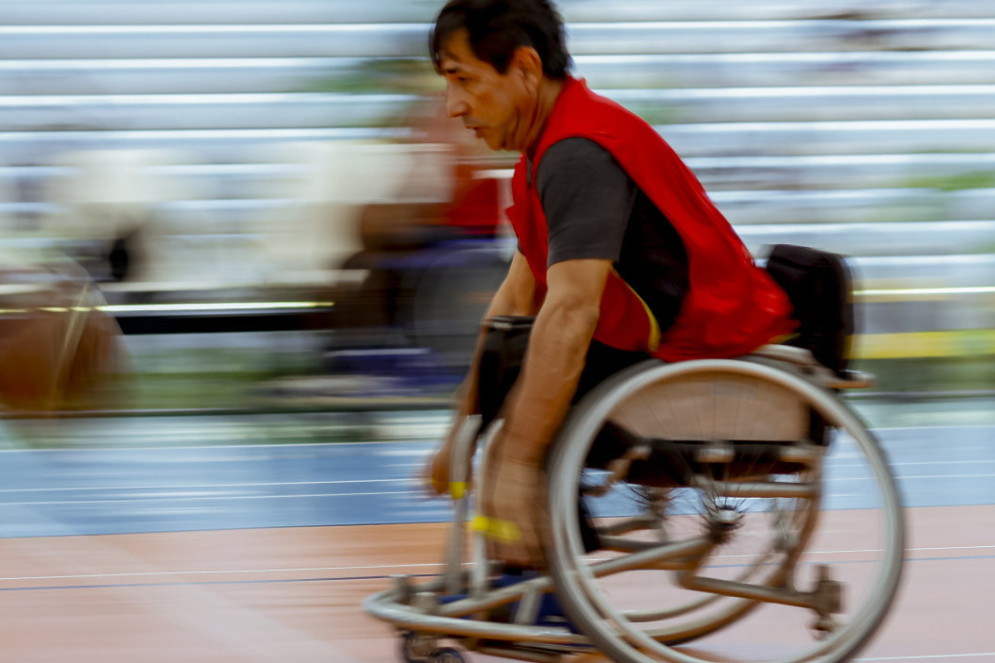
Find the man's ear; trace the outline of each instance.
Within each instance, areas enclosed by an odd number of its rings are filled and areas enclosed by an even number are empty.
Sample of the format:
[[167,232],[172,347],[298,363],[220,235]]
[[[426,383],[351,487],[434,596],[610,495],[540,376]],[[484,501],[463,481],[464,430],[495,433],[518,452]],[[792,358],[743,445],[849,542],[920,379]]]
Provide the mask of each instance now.
[[513,53],[509,66],[517,75],[521,76],[523,81],[531,88],[537,88],[543,76],[543,69],[541,57],[533,47],[519,46]]

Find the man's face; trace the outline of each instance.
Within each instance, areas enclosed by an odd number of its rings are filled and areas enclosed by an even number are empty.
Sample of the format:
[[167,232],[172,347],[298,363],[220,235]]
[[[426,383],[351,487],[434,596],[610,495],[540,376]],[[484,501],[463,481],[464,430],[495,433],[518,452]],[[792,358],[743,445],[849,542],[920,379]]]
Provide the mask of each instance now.
[[446,105],[450,117],[458,118],[493,150],[524,150],[527,146],[522,144],[528,132],[527,119],[536,104],[535,94],[530,93],[520,73],[512,66],[502,75],[492,65],[477,58],[473,53],[466,29],[452,34],[442,45],[440,69],[446,81]]

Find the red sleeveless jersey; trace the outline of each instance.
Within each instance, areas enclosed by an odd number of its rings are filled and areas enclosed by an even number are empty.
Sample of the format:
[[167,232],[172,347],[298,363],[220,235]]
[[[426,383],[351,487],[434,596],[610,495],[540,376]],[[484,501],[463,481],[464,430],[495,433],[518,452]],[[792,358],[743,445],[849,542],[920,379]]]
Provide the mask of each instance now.
[[[558,141],[572,137],[588,138],[606,149],[667,218],[683,240],[688,260],[690,286],[674,325],[661,331],[648,307],[614,270],[606,284],[594,339],[618,349],[643,351],[667,361],[740,356],[794,329],[788,298],[764,270],[758,268],[727,220],[712,203],[697,178],[650,125],[621,106],[590,91],[583,80],[568,78],[547,122],[533,159],[533,173],[537,173],[546,150]],[[512,184],[514,206],[507,211],[541,296],[545,293],[549,234],[534,178],[526,177],[527,161],[524,155],[516,166]]]

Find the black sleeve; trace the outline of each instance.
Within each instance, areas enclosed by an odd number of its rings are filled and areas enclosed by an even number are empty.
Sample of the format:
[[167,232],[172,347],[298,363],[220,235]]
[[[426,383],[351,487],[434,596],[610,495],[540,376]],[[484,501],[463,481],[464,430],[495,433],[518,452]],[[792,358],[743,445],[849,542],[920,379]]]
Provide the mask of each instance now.
[[538,192],[547,221],[549,250],[548,266],[565,260],[591,258],[618,261],[637,189],[629,176],[606,150],[590,140],[583,138],[569,138],[558,142],[549,148],[542,159],[536,181]]

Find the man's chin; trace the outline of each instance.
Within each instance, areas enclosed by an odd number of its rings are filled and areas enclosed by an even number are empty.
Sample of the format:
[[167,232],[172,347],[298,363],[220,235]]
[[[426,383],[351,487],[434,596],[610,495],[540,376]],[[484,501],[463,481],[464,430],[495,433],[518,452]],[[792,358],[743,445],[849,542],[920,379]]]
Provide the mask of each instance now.
[[489,134],[481,136],[481,137],[490,149],[497,151],[504,149],[503,144],[499,137],[493,136],[493,134]]

